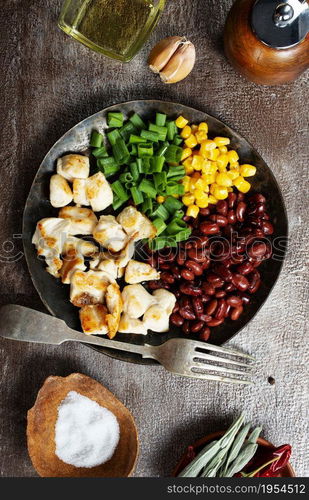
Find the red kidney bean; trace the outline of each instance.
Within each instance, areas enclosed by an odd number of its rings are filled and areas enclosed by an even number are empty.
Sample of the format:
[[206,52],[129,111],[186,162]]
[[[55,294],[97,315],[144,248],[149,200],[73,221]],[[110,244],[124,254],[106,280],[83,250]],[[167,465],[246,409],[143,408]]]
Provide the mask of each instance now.
[[257,238],[262,238],[264,237],[264,233],[262,229],[257,228],[253,231],[253,235]]
[[202,341],[206,341],[205,342],[209,339],[210,335],[210,328],[206,326],[200,331],[199,335],[199,339]]
[[206,257],[204,262],[201,262],[200,264],[203,270],[205,270],[209,267],[211,262],[209,258],[207,257]]
[[180,299],[180,307],[183,308],[191,308],[192,303],[191,302],[190,297],[189,297],[185,295],[183,295]]
[[253,267],[251,263],[247,261],[237,266],[236,271],[237,269],[237,273],[244,275],[246,275],[253,271]]
[[182,326],[184,322],[184,318],[177,312],[173,313],[172,313],[170,317],[170,320],[172,324],[178,327]]
[[215,297],[218,298],[222,298],[226,296],[226,291],[222,290],[219,290],[219,291],[215,293]]
[[228,204],[227,201],[223,200],[219,200],[216,205],[216,209],[217,213],[222,215],[225,216],[227,215],[228,208]]
[[227,258],[223,258],[225,259],[221,260],[222,265],[227,268],[229,268],[233,263],[231,258],[229,257]]
[[209,219],[216,223],[219,227],[223,227],[227,225],[228,223],[228,219],[224,216],[220,214],[214,214],[210,216]]
[[265,213],[262,218],[262,219],[267,220],[271,219],[270,218],[269,214]]
[[209,222],[205,221],[206,222],[202,222],[199,227],[200,230],[203,234],[208,235],[216,234],[220,232],[220,228],[219,228],[218,224],[217,224],[213,222]]
[[273,234],[274,230],[274,228],[272,224],[269,221],[265,220],[262,223],[262,229],[265,235],[269,235]]
[[233,264],[241,264],[245,259],[245,255],[243,254],[235,254],[231,257]]
[[220,319],[225,317],[226,309],[227,309],[227,305],[226,301],[222,298],[218,300],[218,304],[216,309],[214,317],[217,319]]
[[231,308],[231,306],[227,304],[227,305],[224,317],[227,318],[229,315]]
[[237,307],[232,309],[230,313],[230,316],[231,320],[235,321],[236,320],[239,318],[243,311],[243,307],[241,306],[242,307]]
[[235,211],[233,210],[229,210],[227,214],[227,217],[228,223],[232,225],[235,224],[237,220]]
[[250,197],[250,202],[257,203],[266,203],[266,199],[262,194],[258,193],[255,194],[251,196]]
[[180,306],[178,302],[176,302],[172,312],[175,313],[179,311]]
[[197,298],[193,300],[193,308],[197,316],[198,315],[202,313],[203,313],[204,309],[202,298],[197,297]]
[[182,269],[181,271],[181,275],[184,279],[189,281],[193,281],[195,277],[194,273],[188,269]]
[[232,292],[236,290],[236,287],[231,283],[227,283],[225,286],[225,291],[229,293],[230,292]]
[[165,271],[170,269],[170,263],[166,262],[163,262],[158,265],[160,265],[160,269],[162,270],[166,270]]
[[252,207],[249,213],[251,215],[261,216],[264,215],[266,208],[264,203],[259,203]]
[[232,192],[231,191],[228,195],[228,206],[230,209],[234,207],[237,197],[236,193]]
[[234,286],[241,291],[244,291],[248,289],[249,283],[247,279],[242,275],[237,273],[235,273],[232,278],[232,282]]
[[193,247],[193,242],[191,241],[187,241],[185,242],[181,242],[180,244],[181,248],[183,248],[187,250],[188,250]]
[[210,209],[208,208],[201,208],[199,212],[200,215],[203,216],[208,216],[210,213]]
[[194,239],[194,244],[195,248],[200,249],[204,248],[207,244],[209,240],[208,236],[204,235],[199,235],[195,241]]
[[199,287],[197,287],[190,283],[182,283],[180,286],[180,290],[183,294],[193,296],[198,296],[202,295],[202,289]]
[[163,284],[161,280],[152,280],[154,281],[149,281],[148,283],[148,287],[152,290],[161,289]]
[[249,283],[248,290],[251,294],[255,293],[258,289],[261,283],[260,275],[258,271],[254,271],[248,276],[249,280]]
[[183,251],[179,251],[179,254],[177,255],[176,260],[178,264],[178,265],[182,266],[184,263],[186,259],[186,256],[184,252]]
[[[193,248],[188,251],[188,258],[189,256],[191,260],[192,259],[200,263],[205,262],[205,261],[207,258],[204,251],[195,249],[196,248]],[[185,260],[183,263],[184,264]]]
[[215,273],[219,275],[224,281],[232,281],[232,276],[233,276],[230,270],[226,267],[221,264],[216,264],[213,269]]
[[245,197],[244,193],[238,192],[237,195],[237,202],[243,201]]
[[226,301],[228,305],[232,306],[233,307],[238,307],[242,306],[242,299],[238,296],[234,295],[230,295],[232,296],[227,297]]
[[183,326],[182,324],[182,329],[184,334],[189,335],[190,333],[190,322],[188,321],[184,321]]
[[205,303],[209,301],[210,300],[210,296],[208,295],[202,295],[201,298],[202,302]]
[[149,257],[146,261],[148,264],[155,268],[159,267],[158,266],[158,261],[157,257],[152,255],[152,256]]
[[223,317],[224,318],[217,319],[213,319],[207,322],[207,325],[210,327],[214,327],[218,326],[223,323],[225,318]]
[[160,279],[165,283],[172,284],[176,281],[175,280],[174,276],[170,273],[166,272],[162,272],[160,275]]
[[237,219],[239,222],[243,222],[245,218],[245,214],[247,206],[245,202],[241,201],[237,204],[236,211],[236,215]]
[[195,321],[190,325],[190,329],[192,333],[196,333],[200,331],[203,327],[204,326],[204,322],[202,321]]
[[204,313],[200,313],[199,315],[198,313],[198,319],[202,321],[207,323],[209,321],[212,319],[212,316]]
[[173,292],[177,299],[180,299],[182,295],[180,291],[181,290],[174,290]]
[[194,273],[194,275],[199,276],[203,274],[203,269],[198,262],[197,262],[193,260],[187,260],[185,263],[185,265],[188,269]]
[[246,294],[240,294],[240,299],[241,297],[242,302],[244,305],[248,305],[249,304],[251,300],[249,296]]
[[191,321],[195,319],[196,317],[193,311],[189,308],[181,308],[179,311],[179,313],[184,319],[189,320]]
[[176,280],[180,280],[181,279],[181,275],[179,267],[176,265],[171,266],[171,269],[170,269],[173,274],[173,275]]
[[267,247],[265,243],[263,242],[256,242],[252,244],[248,251],[249,258],[250,257],[254,259],[260,258],[264,256],[267,250]]
[[214,314],[215,311],[217,307],[218,303],[219,302],[215,299],[212,299],[207,305],[205,310],[206,314],[210,315]]

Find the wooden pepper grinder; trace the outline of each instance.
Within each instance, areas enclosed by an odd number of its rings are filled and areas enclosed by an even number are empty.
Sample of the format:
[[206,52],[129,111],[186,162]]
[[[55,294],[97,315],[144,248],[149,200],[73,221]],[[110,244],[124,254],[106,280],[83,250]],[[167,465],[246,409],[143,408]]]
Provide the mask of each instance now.
[[295,80],[299,75],[309,67],[309,0],[236,0],[229,13],[226,23],[224,37],[225,53],[234,68],[247,78],[259,84],[268,85],[276,85]]

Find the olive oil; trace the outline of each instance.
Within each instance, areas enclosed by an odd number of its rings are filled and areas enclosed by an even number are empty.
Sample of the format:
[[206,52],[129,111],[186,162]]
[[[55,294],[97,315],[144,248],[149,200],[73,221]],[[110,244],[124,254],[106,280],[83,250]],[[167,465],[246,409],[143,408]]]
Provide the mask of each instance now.
[[[130,60],[140,47],[156,23],[159,16],[164,6],[165,0],[67,0],[59,21],[59,26],[76,39],[93,49],[104,53],[108,55],[125,61]],[[71,9],[73,3],[76,9]]]

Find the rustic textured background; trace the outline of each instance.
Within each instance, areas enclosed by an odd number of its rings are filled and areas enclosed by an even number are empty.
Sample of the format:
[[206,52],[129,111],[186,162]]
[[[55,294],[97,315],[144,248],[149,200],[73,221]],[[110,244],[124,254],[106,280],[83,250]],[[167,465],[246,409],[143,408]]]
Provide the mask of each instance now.
[[[225,59],[222,50],[222,30],[231,0],[168,1],[165,12],[156,31],[139,55],[129,65],[122,65],[92,52],[66,36],[56,26],[61,0],[2,0],[0,13],[1,35],[0,57],[3,74],[1,89],[2,146],[0,150],[1,161],[0,208],[1,303],[13,302],[44,310],[32,285],[21,250],[20,232],[23,208],[33,177],[45,153],[66,130],[82,119],[108,105],[127,100],[142,98],[158,98],[178,101],[206,111],[221,119],[247,138],[258,150],[273,170],[282,189],[289,215],[290,245],[282,274],[270,298],[249,326],[230,343],[255,354],[258,360],[256,386],[244,389],[174,377],[159,367],[135,366],[105,357],[84,346],[43,347],[0,340],[1,389],[0,428],[0,472],[2,476],[36,476],[27,454],[25,435],[26,413],[33,403],[38,389],[48,375],[65,375],[77,371],[93,376],[113,392],[132,411],[138,427],[141,446],[136,476],[164,476],[169,475],[186,446],[206,433],[224,428],[242,409],[248,419],[263,426],[265,437],[277,445],[289,442],[293,447],[292,462],[298,476],[308,475],[306,424],[308,413],[308,333],[306,322],[308,314],[308,274],[306,266],[309,233],[308,228],[308,72],[294,83],[280,87],[266,88],[249,83],[235,73]],[[190,77],[177,85],[165,86],[147,69],[146,58],[149,50],[156,40],[172,34],[186,35],[197,45],[197,63]],[[268,376],[274,377],[275,385],[268,384]]]

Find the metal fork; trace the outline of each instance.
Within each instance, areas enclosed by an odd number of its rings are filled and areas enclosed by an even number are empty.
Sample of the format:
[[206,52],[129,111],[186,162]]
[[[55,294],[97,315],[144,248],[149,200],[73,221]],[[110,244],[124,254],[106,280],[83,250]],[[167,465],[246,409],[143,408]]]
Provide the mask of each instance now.
[[[213,380],[227,383],[240,384],[252,384],[250,380],[242,378],[251,369],[251,365],[242,361],[255,359],[251,356],[235,350],[197,341],[180,338],[173,338],[158,346],[134,344],[101,338],[94,336],[89,336],[69,328],[64,321],[43,313],[18,305],[9,304],[1,307],[0,312],[1,321],[0,326],[0,336],[9,339],[30,342],[58,345],[68,341],[73,341],[85,343],[112,349],[140,354],[144,358],[150,358],[156,360],[167,370],[175,374],[190,377],[207,380]],[[227,355],[241,360],[228,358]]]

